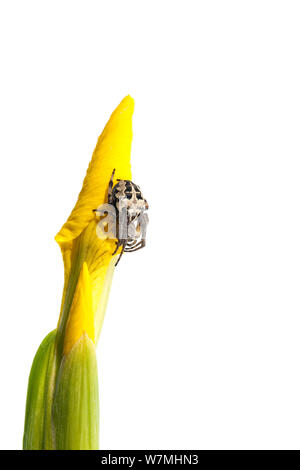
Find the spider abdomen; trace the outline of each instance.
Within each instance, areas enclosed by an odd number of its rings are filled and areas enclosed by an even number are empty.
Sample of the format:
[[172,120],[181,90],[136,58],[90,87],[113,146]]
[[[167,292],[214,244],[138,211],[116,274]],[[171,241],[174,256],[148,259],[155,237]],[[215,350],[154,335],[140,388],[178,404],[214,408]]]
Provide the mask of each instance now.
[[128,252],[132,252],[144,247],[146,244],[146,229],[148,222],[148,215],[144,212],[148,210],[148,204],[146,200],[143,196],[141,190],[138,185],[129,180],[117,180],[117,184],[113,185],[113,180],[115,172],[114,169],[109,183],[108,192],[108,203],[112,205],[116,211],[116,231],[117,243],[114,255],[121,246],[122,248],[117,265],[124,251]]

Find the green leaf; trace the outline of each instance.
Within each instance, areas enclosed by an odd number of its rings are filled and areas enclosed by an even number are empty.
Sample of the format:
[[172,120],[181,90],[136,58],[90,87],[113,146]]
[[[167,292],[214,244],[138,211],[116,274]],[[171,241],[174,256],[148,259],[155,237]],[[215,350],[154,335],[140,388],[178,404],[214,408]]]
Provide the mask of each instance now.
[[55,371],[54,354],[54,349],[56,334],[55,330],[48,334],[41,344],[34,358],[32,365],[28,383],[24,432],[23,441],[23,450],[40,450],[53,448],[53,438],[51,428],[51,413],[54,384]]
[[99,408],[98,385],[98,377],[95,346],[92,340],[84,333],[67,355],[63,357],[57,377],[53,406],[53,420],[55,432],[55,441],[57,450],[93,450],[98,449],[99,433]]

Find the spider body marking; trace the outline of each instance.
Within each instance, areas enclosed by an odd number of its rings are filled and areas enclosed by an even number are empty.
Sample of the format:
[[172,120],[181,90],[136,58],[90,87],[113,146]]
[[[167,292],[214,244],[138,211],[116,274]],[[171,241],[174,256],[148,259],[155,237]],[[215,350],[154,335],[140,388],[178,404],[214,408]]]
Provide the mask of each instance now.
[[115,172],[114,168],[108,186],[108,203],[114,207],[116,212],[116,235],[117,241],[114,255],[121,246],[120,255],[116,264],[118,264],[124,252],[134,252],[146,246],[146,229],[148,222],[148,216],[146,212],[149,206],[147,201],[144,197],[139,186],[129,180],[117,179],[117,182],[114,186],[113,181]]

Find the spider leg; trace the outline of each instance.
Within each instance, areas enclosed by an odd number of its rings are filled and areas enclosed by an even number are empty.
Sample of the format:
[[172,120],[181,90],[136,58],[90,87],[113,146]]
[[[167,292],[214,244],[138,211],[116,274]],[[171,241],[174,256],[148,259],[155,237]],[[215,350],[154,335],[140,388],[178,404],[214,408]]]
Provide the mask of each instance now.
[[128,250],[126,247],[124,251],[127,252],[133,252],[138,250],[144,247],[145,247],[146,243],[145,240],[142,240],[136,244],[132,246],[129,246]]
[[135,246],[131,248],[127,248],[123,250],[127,253],[129,253],[136,250],[136,246],[138,245]]
[[136,240],[130,240],[132,241],[127,241],[126,246],[130,247],[134,246],[137,242]]
[[116,254],[117,251],[122,244],[122,243],[118,238],[118,241],[116,245],[116,247],[113,253],[112,252],[112,256]]
[[117,266],[124,252],[125,248],[125,244],[123,243],[121,252],[117,261],[115,265],[115,267]]
[[113,186],[113,180],[115,172],[115,169],[114,169],[111,176],[108,187],[108,203],[111,203],[111,199]]
[[123,250],[126,252],[130,253],[135,252],[143,248],[144,246],[145,245],[140,245],[134,248],[135,249],[127,250]]

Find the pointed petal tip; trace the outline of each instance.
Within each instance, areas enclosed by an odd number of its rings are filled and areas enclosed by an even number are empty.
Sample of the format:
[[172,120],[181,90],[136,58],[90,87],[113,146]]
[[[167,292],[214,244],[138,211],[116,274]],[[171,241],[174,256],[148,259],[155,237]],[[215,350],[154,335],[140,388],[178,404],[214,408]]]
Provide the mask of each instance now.
[[127,115],[130,120],[132,116],[134,111],[134,100],[130,95],[126,95],[112,113],[111,118],[121,115]]
[[94,217],[93,209],[104,203],[108,185],[113,168],[117,168],[116,177],[124,179],[131,179],[130,155],[132,136],[132,117],[134,109],[134,100],[130,95],[126,95],[113,112],[97,142],[82,188],[75,206],[68,219],[55,238],[62,250],[70,245],[73,239],[77,237],[87,225]]
[[128,95],[124,97],[120,104],[120,105],[124,105],[122,106],[126,107],[134,108],[134,100],[128,93]]

